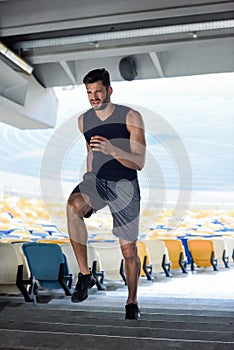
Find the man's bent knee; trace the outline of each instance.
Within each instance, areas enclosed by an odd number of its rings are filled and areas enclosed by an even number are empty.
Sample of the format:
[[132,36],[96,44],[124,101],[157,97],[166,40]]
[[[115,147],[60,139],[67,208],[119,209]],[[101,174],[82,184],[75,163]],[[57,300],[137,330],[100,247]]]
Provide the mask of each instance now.
[[77,215],[78,217],[82,218],[92,209],[89,203],[89,199],[88,196],[86,196],[80,193],[76,193],[69,196],[67,203],[67,212],[69,216],[69,213],[73,213]]

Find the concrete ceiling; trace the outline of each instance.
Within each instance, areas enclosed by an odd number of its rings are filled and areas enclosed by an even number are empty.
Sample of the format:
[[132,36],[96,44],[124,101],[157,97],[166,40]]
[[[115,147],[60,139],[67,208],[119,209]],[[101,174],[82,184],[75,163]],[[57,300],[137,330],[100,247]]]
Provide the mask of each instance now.
[[[234,70],[234,28],[214,29],[198,29],[198,23],[210,22],[234,19],[234,1],[219,1],[197,0],[193,1],[171,0],[137,0],[131,1],[121,0],[115,1],[103,0],[94,2],[90,0],[49,0],[0,1],[0,40],[17,53],[33,66],[33,76],[45,87],[81,84],[83,75],[90,69],[104,66],[111,71],[112,80],[123,80],[119,70],[119,61],[125,56],[131,56],[135,59],[137,67],[137,79],[169,77],[218,72],[228,72]],[[154,33],[153,28],[169,28],[168,34]],[[190,25],[187,30],[183,25]]]
[[[126,0],[111,1],[107,0],[94,1],[88,0],[31,0],[11,1],[0,1],[0,41],[32,66],[33,70],[32,75],[22,82],[22,72],[13,66],[14,74],[9,83],[9,74],[5,65],[9,63],[0,59],[0,93],[5,99],[10,97],[12,102],[24,104],[26,93],[25,85],[29,87],[39,84],[40,88],[51,88],[55,86],[81,85],[83,76],[91,69],[99,67],[105,67],[110,71],[112,80],[117,81],[124,80],[119,69],[120,60],[126,56],[131,56],[135,61],[137,74],[135,79],[155,79],[159,78],[234,71],[234,1],[220,1],[196,0],[192,1],[176,0]],[[20,89],[18,80],[23,84],[25,93]],[[5,81],[4,87],[1,81]]]

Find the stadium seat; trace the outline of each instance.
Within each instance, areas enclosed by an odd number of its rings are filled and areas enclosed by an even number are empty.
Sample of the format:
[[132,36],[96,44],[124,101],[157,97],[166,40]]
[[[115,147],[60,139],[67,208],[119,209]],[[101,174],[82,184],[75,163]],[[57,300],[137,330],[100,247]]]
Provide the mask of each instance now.
[[227,248],[226,243],[223,237],[213,237],[211,238],[214,244],[215,249],[217,258],[218,260],[218,266],[222,265],[220,264],[223,263],[225,267],[225,268],[229,268],[229,259],[228,252]]
[[191,270],[194,271],[195,269],[195,264],[199,267],[204,267],[206,268],[212,266],[215,271],[218,271],[217,265],[218,261],[216,255],[214,244],[212,240],[204,239],[197,239],[193,238],[195,239],[188,240],[188,246],[191,256]]
[[94,247],[97,253],[99,254],[102,268],[104,272],[104,280],[115,281],[123,280],[126,285],[126,279],[124,269],[124,261],[122,255],[121,249],[118,242],[110,242],[100,241],[94,242],[94,241],[90,243],[89,242],[90,247]]
[[[28,266],[31,276],[34,277],[38,286],[44,289],[50,289],[50,290],[62,288],[67,296],[71,294],[72,279],[73,275],[69,273],[66,256],[64,255],[60,246],[55,244],[41,243],[25,243],[22,245],[22,249],[27,261]],[[38,290],[34,289],[35,294],[37,294]]]
[[70,242],[70,239],[69,238],[65,238],[51,239],[43,238],[45,239],[38,239],[37,242],[40,243],[44,243],[57,244],[61,245],[59,244],[65,244]]
[[179,239],[164,239],[164,242],[168,250],[169,258],[169,259],[171,262],[171,269],[177,269],[181,268],[181,269],[183,273],[187,273],[187,268],[186,270],[187,262],[185,254],[184,247],[181,240]]
[[229,261],[230,263],[232,259],[234,262],[234,237],[229,236],[225,236],[222,238],[224,238],[228,253],[229,259]]
[[162,240],[154,239],[149,239],[144,241],[149,252],[152,266],[152,274],[164,272],[167,278],[171,276],[170,271],[171,262],[170,262],[167,248]]
[[[88,264],[94,275],[97,281],[96,284],[98,290],[104,290],[105,288],[103,284],[104,278],[104,272],[102,268],[101,263],[100,257],[95,248],[95,247],[89,245],[87,246],[88,260]],[[74,281],[76,281],[77,280],[79,271],[79,267],[71,243],[61,243],[60,246],[63,252],[66,256],[70,272],[72,273],[74,277]]]
[[28,242],[32,242],[32,240],[28,238],[24,238],[20,239],[22,238],[6,237],[2,237],[1,239],[1,243],[19,243]]
[[138,249],[138,253],[141,263],[141,269],[140,276],[146,276],[148,280],[152,280],[153,282],[152,271],[152,267],[150,254],[148,250],[144,241],[138,241],[137,244]]
[[8,294],[18,294],[21,292],[24,297],[25,301],[29,302],[33,302],[34,300],[33,294],[29,291],[34,289],[35,280],[32,278],[28,278],[27,267],[24,259],[20,251],[19,246],[14,244],[8,243],[1,243],[0,246],[0,292]]

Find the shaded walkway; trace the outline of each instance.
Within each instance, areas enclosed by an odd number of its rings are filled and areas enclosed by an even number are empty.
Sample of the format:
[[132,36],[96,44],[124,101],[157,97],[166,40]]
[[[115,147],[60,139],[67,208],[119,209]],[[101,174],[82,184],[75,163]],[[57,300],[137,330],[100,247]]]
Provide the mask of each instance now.
[[65,297],[58,293],[47,304],[43,303],[33,304],[24,302],[21,297],[8,298],[1,296],[0,301],[0,350],[20,349],[29,350],[77,349],[81,350],[118,349],[125,350],[131,347],[135,350],[150,349],[165,350],[169,349],[230,350],[234,349],[234,303],[232,282],[234,275],[234,268],[233,263],[230,269],[220,269],[218,273],[210,270],[200,270],[193,275],[190,271],[187,277],[178,272],[171,278],[158,279],[153,283],[141,278],[139,289],[139,301],[141,308],[141,320],[137,321],[124,320],[124,307],[126,295],[126,287],[122,284],[107,284],[106,292],[98,292],[94,287],[90,293],[89,298],[81,304],[72,304],[69,297]]

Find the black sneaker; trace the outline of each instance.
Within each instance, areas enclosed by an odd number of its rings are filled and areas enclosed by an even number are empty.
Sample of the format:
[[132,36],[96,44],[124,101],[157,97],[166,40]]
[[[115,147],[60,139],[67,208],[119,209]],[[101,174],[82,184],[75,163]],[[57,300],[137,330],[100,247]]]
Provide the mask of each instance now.
[[75,303],[81,302],[88,298],[88,289],[90,289],[96,284],[96,280],[92,274],[82,275],[84,274],[80,273],[78,275],[78,280],[75,288],[71,297],[71,301]]
[[137,304],[130,303],[130,304],[125,305],[126,315],[125,314],[125,319],[136,319],[136,320],[140,318],[140,310]]

